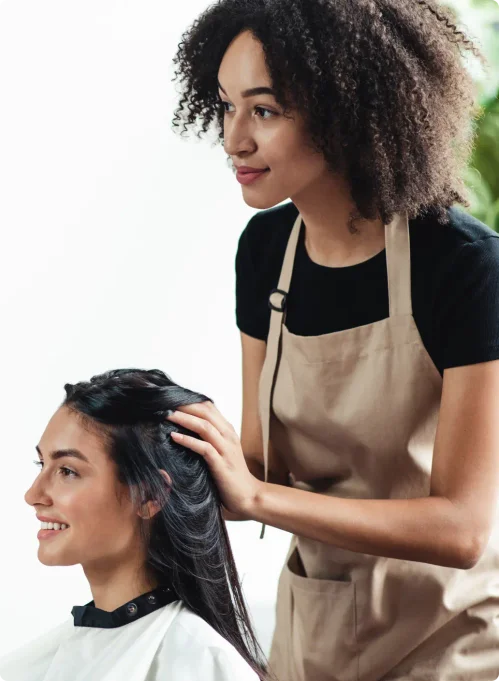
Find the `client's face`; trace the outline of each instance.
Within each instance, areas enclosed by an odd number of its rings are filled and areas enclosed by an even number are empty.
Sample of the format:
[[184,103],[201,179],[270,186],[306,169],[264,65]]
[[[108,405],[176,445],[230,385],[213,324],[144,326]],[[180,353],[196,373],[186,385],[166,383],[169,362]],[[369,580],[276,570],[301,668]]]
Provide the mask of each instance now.
[[106,569],[124,560],[130,551],[137,551],[139,544],[139,518],[130,501],[128,491],[118,480],[116,466],[107,452],[101,434],[84,425],[79,417],[65,407],[61,407],[50,420],[37,448],[41,470],[25,497],[26,502],[33,506],[40,521],[38,558],[43,564],[55,566],[82,564],[84,568],[94,568],[100,565]]

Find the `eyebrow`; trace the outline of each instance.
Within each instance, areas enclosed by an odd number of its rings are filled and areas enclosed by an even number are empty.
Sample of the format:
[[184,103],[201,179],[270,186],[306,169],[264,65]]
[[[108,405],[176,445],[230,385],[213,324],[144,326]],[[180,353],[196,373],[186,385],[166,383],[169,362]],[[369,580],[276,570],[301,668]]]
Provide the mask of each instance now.
[[[74,458],[82,461],[86,463],[90,463],[86,456],[77,449],[62,449],[54,451],[50,454],[50,458],[55,461],[66,457],[70,458]],[[43,456],[39,447],[40,446],[35,446],[36,450],[41,458],[43,458]]]
[[[243,98],[247,98],[260,95],[270,95],[275,97],[275,92],[272,88],[264,86],[252,88],[245,90],[241,93]],[[218,86],[223,93],[227,96],[227,93],[222,86],[218,80]]]

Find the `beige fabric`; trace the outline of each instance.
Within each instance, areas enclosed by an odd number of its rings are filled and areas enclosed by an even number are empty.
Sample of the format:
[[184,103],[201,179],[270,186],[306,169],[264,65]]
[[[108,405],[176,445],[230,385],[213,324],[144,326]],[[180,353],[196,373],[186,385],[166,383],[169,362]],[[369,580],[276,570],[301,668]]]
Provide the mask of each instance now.
[[[292,335],[285,325],[285,313],[272,310],[267,355],[260,382],[260,402],[266,471],[269,433],[274,448],[289,468],[295,487],[335,497],[388,499],[428,496],[434,443],[443,381],[424,347],[412,315],[409,229],[406,216],[399,216],[385,228],[390,310],[390,318],[357,328],[314,337]],[[301,537],[294,537],[279,581],[276,626],[269,664],[281,681],[495,681],[499,674],[499,541],[495,534],[478,565],[467,571],[350,552]],[[278,288],[288,292],[301,222],[299,216],[289,239]],[[274,292],[272,302],[278,308],[283,295]]]

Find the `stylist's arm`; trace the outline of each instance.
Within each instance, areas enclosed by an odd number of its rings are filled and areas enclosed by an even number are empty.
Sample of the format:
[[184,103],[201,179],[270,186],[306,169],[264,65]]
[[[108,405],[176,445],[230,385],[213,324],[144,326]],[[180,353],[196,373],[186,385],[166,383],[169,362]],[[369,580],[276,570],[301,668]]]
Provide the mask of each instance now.
[[[170,420],[199,434],[202,440],[171,434],[174,438],[204,457],[217,483],[223,503],[229,513],[268,524],[288,532],[356,552],[467,569],[476,564],[488,540],[499,486],[499,423],[495,397],[499,392],[499,361],[452,369],[445,371],[441,408],[434,453],[430,494],[423,498],[397,499],[352,499],[329,497],[287,487],[282,484],[266,483],[260,479],[258,463],[250,456],[246,462],[240,441],[234,429],[211,403],[192,405],[174,413]],[[254,387],[247,387],[245,398],[251,400]]]

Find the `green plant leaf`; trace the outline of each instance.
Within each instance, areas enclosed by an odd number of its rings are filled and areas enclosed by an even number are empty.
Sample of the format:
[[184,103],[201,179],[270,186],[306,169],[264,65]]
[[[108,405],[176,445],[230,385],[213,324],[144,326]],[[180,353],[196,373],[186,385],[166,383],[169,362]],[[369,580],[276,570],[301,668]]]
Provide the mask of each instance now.
[[475,146],[471,161],[472,166],[478,170],[482,178],[490,187],[494,198],[499,198],[499,97],[496,97],[486,104],[483,115],[478,123]]
[[499,232],[499,198],[494,203],[490,205],[488,210],[484,221],[486,224],[497,232]]

